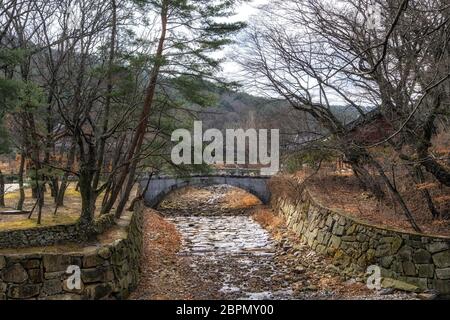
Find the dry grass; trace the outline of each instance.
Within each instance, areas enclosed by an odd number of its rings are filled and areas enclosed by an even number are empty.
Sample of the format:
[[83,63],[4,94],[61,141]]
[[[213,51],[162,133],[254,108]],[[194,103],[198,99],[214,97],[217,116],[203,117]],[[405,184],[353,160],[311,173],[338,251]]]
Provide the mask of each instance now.
[[268,207],[264,206],[260,206],[252,210],[252,218],[264,228],[269,231],[272,235],[274,239],[279,240],[283,237],[283,231],[282,227],[285,227],[285,222],[282,217],[275,215]]
[[266,229],[271,230],[273,230],[280,227],[283,223],[283,219],[279,216],[274,215],[272,211],[266,207],[259,207],[261,208],[257,208],[253,211],[252,218],[256,221],[262,226]]
[[237,209],[240,208],[246,208],[255,206],[261,204],[261,201],[255,196],[241,189],[234,188],[230,190],[232,191],[227,192],[227,193],[222,202],[229,208]]
[[[161,203],[159,207],[163,210],[167,209],[190,210],[193,208],[200,208],[207,207],[214,210],[235,210],[246,209],[261,204],[261,201],[255,196],[244,190],[234,187],[228,187],[222,191],[220,198],[216,198],[217,192],[210,188],[188,186],[171,192]],[[217,199],[211,204],[211,199]]]
[[[64,206],[58,208],[57,214],[54,216],[55,207],[54,200],[51,196],[49,188],[45,194],[45,203],[42,212],[41,226],[50,226],[64,224],[68,224],[76,222],[80,216],[81,202],[81,197],[79,192],[75,190],[75,183],[70,183],[65,193]],[[4,215],[0,214],[0,230],[8,230],[25,229],[35,227],[37,227],[37,208],[30,219],[27,219],[27,214],[21,215]],[[5,201],[6,207],[10,209],[16,207],[19,197],[19,190],[5,195]],[[24,211],[29,211],[34,207],[36,200],[32,198],[32,193],[30,188],[25,188],[25,194]],[[95,215],[99,217],[103,194],[98,197],[96,204],[97,211],[96,209]],[[136,189],[133,189],[132,195],[136,194]]]
[[191,295],[181,272],[179,265],[179,260],[176,254],[181,246],[181,237],[175,226],[161,217],[157,211],[147,208],[144,217],[144,249],[141,264],[141,280],[138,287],[132,294],[130,299],[135,300],[146,299],[144,300],[151,300],[184,299],[191,299]]

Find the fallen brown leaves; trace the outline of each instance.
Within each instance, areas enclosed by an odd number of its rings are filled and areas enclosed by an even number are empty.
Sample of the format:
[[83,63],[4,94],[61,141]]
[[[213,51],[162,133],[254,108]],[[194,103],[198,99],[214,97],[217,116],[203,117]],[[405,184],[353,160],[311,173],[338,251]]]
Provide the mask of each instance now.
[[241,211],[254,206],[261,204],[261,201],[255,196],[244,190],[235,187],[218,185],[204,188],[191,186],[182,188],[174,191],[168,195],[161,203],[159,208],[162,212],[175,210],[188,212],[190,215],[192,211],[201,212],[204,208],[209,212],[222,212],[227,211],[231,213],[235,211]]
[[138,300],[142,299],[149,300],[184,299],[190,299],[191,297],[186,286],[182,275],[180,274],[179,261],[176,255],[181,245],[181,239],[179,234],[174,225],[164,219],[157,211],[150,209],[146,209],[144,220],[144,247],[141,265],[141,279],[137,290],[132,293],[130,299]]
[[224,205],[222,206],[225,206],[229,208],[243,208],[252,207],[261,203],[261,202],[257,197],[242,190],[238,189],[234,189],[229,192],[226,195],[222,201]]
[[266,207],[262,206],[256,208],[252,210],[252,218],[271,233],[275,239],[279,239],[281,236],[280,231],[281,233],[281,227],[284,223],[284,220],[279,216],[274,215],[272,211]]
[[[369,193],[362,189],[356,178],[353,175],[349,176],[345,176],[334,174],[324,174],[322,173],[310,180],[307,184],[314,197],[320,201],[323,205],[333,210],[337,210],[348,214],[373,224],[385,226],[405,231],[412,232],[413,230],[410,224],[405,217],[400,207],[392,198],[387,191],[384,200],[377,200]],[[403,197],[412,213],[413,216],[424,233],[448,236],[450,235],[450,220],[442,218],[440,219],[433,219],[421,192],[424,189],[428,190],[432,196],[435,204],[440,212],[444,214],[448,213],[450,209],[450,201],[449,189],[438,185],[434,183],[429,183],[418,185],[410,183],[408,186],[406,177],[397,177],[397,183]],[[284,183],[285,188],[291,188],[293,192],[298,194],[300,190],[296,190],[287,183]],[[277,181],[279,189],[283,184]],[[293,179],[288,176],[283,179]],[[301,177],[301,173],[296,176]]]

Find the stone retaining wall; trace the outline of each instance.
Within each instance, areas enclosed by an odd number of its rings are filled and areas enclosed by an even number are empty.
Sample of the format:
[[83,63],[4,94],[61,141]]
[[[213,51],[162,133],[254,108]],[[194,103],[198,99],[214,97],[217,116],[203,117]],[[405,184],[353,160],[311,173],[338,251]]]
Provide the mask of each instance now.
[[332,211],[324,207],[305,190],[298,199],[293,199],[291,195],[273,195],[271,204],[275,211],[285,217],[289,228],[293,231],[306,243],[317,252],[331,256],[334,262],[344,274],[355,276],[362,276],[369,265],[378,265],[382,271],[382,276],[397,279],[414,285],[422,289],[434,289],[443,294],[450,294],[450,238],[435,236],[428,236],[384,228],[379,226],[371,225],[340,212]]
[[95,220],[93,224],[88,227],[79,223],[57,225],[53,226],[29,228],[30,229],[4,230],[0,231],[0,248],[18,248],[42,246],[49,246],[57,244],[70,242],[83,243],[103,232],[114,224],[114,214],[109,214],[100,217]]
[[[80,248],[70,251],[71,247],[53,248],[61,253],[45,253],[48,248],[40,248],[21,250],[17,253],[7,255],[6,250],[0,250],[0,299],[71,299],[122,299],[127,297],[137,284],[139,276],[139,265],[142,252],[142,225],[143,205],[138,204],[134,213],[127,212],[124,217],[117,221],[115,226],[110,231],[109,240],[98,242],[90,246]],[[71,275],[66,272],[71,265],[80,267],[82,284],[79,290],[69,290],[67,280]]]

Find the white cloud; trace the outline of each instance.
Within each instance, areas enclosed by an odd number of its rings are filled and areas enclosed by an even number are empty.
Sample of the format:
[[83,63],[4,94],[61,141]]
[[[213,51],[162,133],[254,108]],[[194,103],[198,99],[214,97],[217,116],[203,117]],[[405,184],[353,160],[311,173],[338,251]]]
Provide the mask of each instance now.
[[236,15],[231,18],[235,21],[246,21],[250,18],[249,17],[255,14],[257,14],[259,5],[260,6],[266,4],[270,1],[268,0],[253,0],[253,1],[241,4],[236,11],[237,13]]
[[[232,16],[226,20],[230,22],[235,22],[239,21],[246,22],[253,16],[258,14],[259,8],[261,6],[269,3],[270,0],[255,0],[241,4],[236,10],[236,15]],[[222,65],[223,70],[222,73],[223,76],[230,80],[236,80],[238,79],[237,75],[242,71],[239,65],[231,60],[228,56],[231,51],[233,50],[232,47],[227,47],[221,52],[217,53],[217,57],[221,57],[227,59]]]

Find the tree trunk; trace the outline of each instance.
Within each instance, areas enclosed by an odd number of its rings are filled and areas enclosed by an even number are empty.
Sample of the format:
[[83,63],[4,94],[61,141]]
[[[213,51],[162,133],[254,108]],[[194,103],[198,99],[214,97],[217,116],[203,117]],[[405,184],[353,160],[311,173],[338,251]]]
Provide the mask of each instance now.
[[51,198],[52,197],[53,197],[55,202],[56,203],[58,192],[59,194],[59,179],[57,177],[54,177],[50,178]]
[[92,182],[93,176],[92,167],[89,167],[89,164],[82,164],[79,173],[79,185],[82,202],[81,215],[80,220],[83,224],[87,224],[91,223],[94,218],[95,210],[95,206],[96,196],[95,192],[92,187]]
[[[402,153],[401,147],[397,146],[391,141],[388,142],[396,152],[398,154],[399,158],[406,161],[406,165],[409,171],[410,175],[415,182],[421,184],[425,182],[425,178],[422,170],[419,164],[414,164],[411,158],[406,155]],[[427,189],[423,189],[421,192],[424,198],[427,203],[428,208],[433,218],[437,218],[441,215],[434,205],[431,195]],[[394,181],[394,187],[396,190],[395,179]]]
[[[44,191],[43,186],[40,185],[39,169],[37,164],[36,162],[35,171],[35,177],[36,187],[35,185],[37,199],[36,202],[38,209],[37,224],[40,225],[42,220],[42,210],[44,203],[44,198],[45,194]],[[31,217],[31,213],[29,217],[30,219]]]
[[[430,142],[433,136],[436,129],[435,126],[436,112],[432,112],[423,126],[423,132],[421,137],[417,141],[416,147],[416,151],[418,156],[418,162],[424,167],[426,171],[433,175],[438,181],[448,187],[450,186],[450,172],[442,165],[431,156],[429,150],[432,144]],[[440,106],[440,97],[438,96],[434,99],[437,100],[430,105]]]
[[156,89],[159,72],[162,63],[164,44],[166,39],[168,16],[168,1],[164,0],[161,7],[161,31],[158,46],[155,57],[155,63],[153,67],[147,89],[144,103],[138,126],[132,140],[126,160],[127,165],[125,165],[118,181],[118,187],[111,193],[111,197],[109,203],[104,209],[108,212],[110,211],[118,196],[126,179],[128,178],[123,194],[122,193],[120,204],[116,210],[115,215],[118,219],[120,217],[130,193],[134,182],[136,169],[139,159],[139,154],[141,150],[145,135]]
[[25,199],[24,180],[25,161],[25,157],[24,153],[21,153],[21,157],[19,170],[18,174],[19,192],[19,198],[18,203],[16,209],[21,211],[23,210],[23,206]]
[[428,172],[434,176],[439,182],[448,187],[450,187],[450,174],[445,167],[440,164],[435,160],[430,157],[429,155],[425,155],[425,153],[423,153],[421,158],[420,160],[422,165],[426,170]]
[[38,206],[38,212],[37,223],[39,226],[42,222],[42,209],[44,205],[44,198],[45,194],[42,187],[41,187],[38,182],[38,200],[37,198]]
[[376,168],[382,179],[392,194],[394,198],[400,205],[408,221],[416,232],[421,232],[421,230],[415,221],[412,215],[402,197],[396,188],[394,187],[389,179],[386,175],[383,169],[379,163],[369,155],[370,164],[375,168]]
[[[55,203],[57,207],[64,206],[64,198],[69,182],[68,184],[69,173],[72,168],[75,159],[76,145],[75,141],[72,141],[68,156],[67,163],[64,174],[61,180],[61,184],[59,188]],[[56,214],[56,209],[55,212]]]
[[362,183],[364,187],[369,191],[378,199],[382,199],[384,196],[384,192],[379,182],[372,176],[368,170],[364,168],[364,163],[367,163],[367,160],[371,158],[370,154],[366,150],[357,148],[352,148],[350,147],[344,150],[345,160],[349,165],[350,164],[357,177]]
[[[116,185],[118,178],[114,175],[107,184],[104,197],[102,203],[101,215],[103,215],[109,212],[108,208],[110,204],[112,195],[110,194],[116,189]],[[126,135],[122,135],[118,142],[116,149],[115,156],[113,160],[112,166],[112,170],[115,172],[120,164],[122,150],[126,140]]]
[[104,156],[110,115],[112,93],[113,91],[113,69],[115,57],[116,38],[117,32],[117,8],[115,0],[111,0],[112,10],[112,20],[111,22],[112,26],[110,42],[109,58],[108,62],[107,79],[107,85],[106,96],[103,120],[103,126],[101,134],[99,147],[98,154],[97,167],[97,171],[94,177],[93,184],[93,188],[97,189],[100,179],[103,166]]
[[36,185],[37,185],[36,181],[36,177],[31,180],[35,182],[32,183],[31,191],[32,189],[32,198],[34,199],[38,199],[38,191]]
[[[97,197],[97,193],[92,184],[94,177],[95,173],[96,157],[95,148],[94,144],[89,142],[83,143],[83,138],[80,133],[76,139],[78,141],[78,145],[80,149],[80,162],[79,179],[78,183],[82,201],[82,206],[80,219],[81,223],[86,224],[90,224],[94,218],[95,212],[95,205]],[[87,144],[87,149],[83,148]]]
[[[431,196],[428,190],[426,189],[422,189],[421,192],[427,203],[428,208],[433,218],[437,219],[440,215],[439,211],[436,208],[434,204]],[[424,183],[425,181],[424,177],[423,172],[419,166],[414,167],[416,180],[419,183]]]
[[132,166],[129,173],[128,178],[124,192],[121,196],[120,199],[119,203],[116,210],[115,215],[118,219],[120,217],[125,207],[135,182],[135,176],[136,166]]
[[352,163],[351,165],[354,172],[357,177],[363,185],[364,188],[372,193],[375,197],[375,198],[379,200],[384,198],[384,193],[381,187],[379,182],[375,180],[373,176],[364,168],[358,164],[354,164]]

